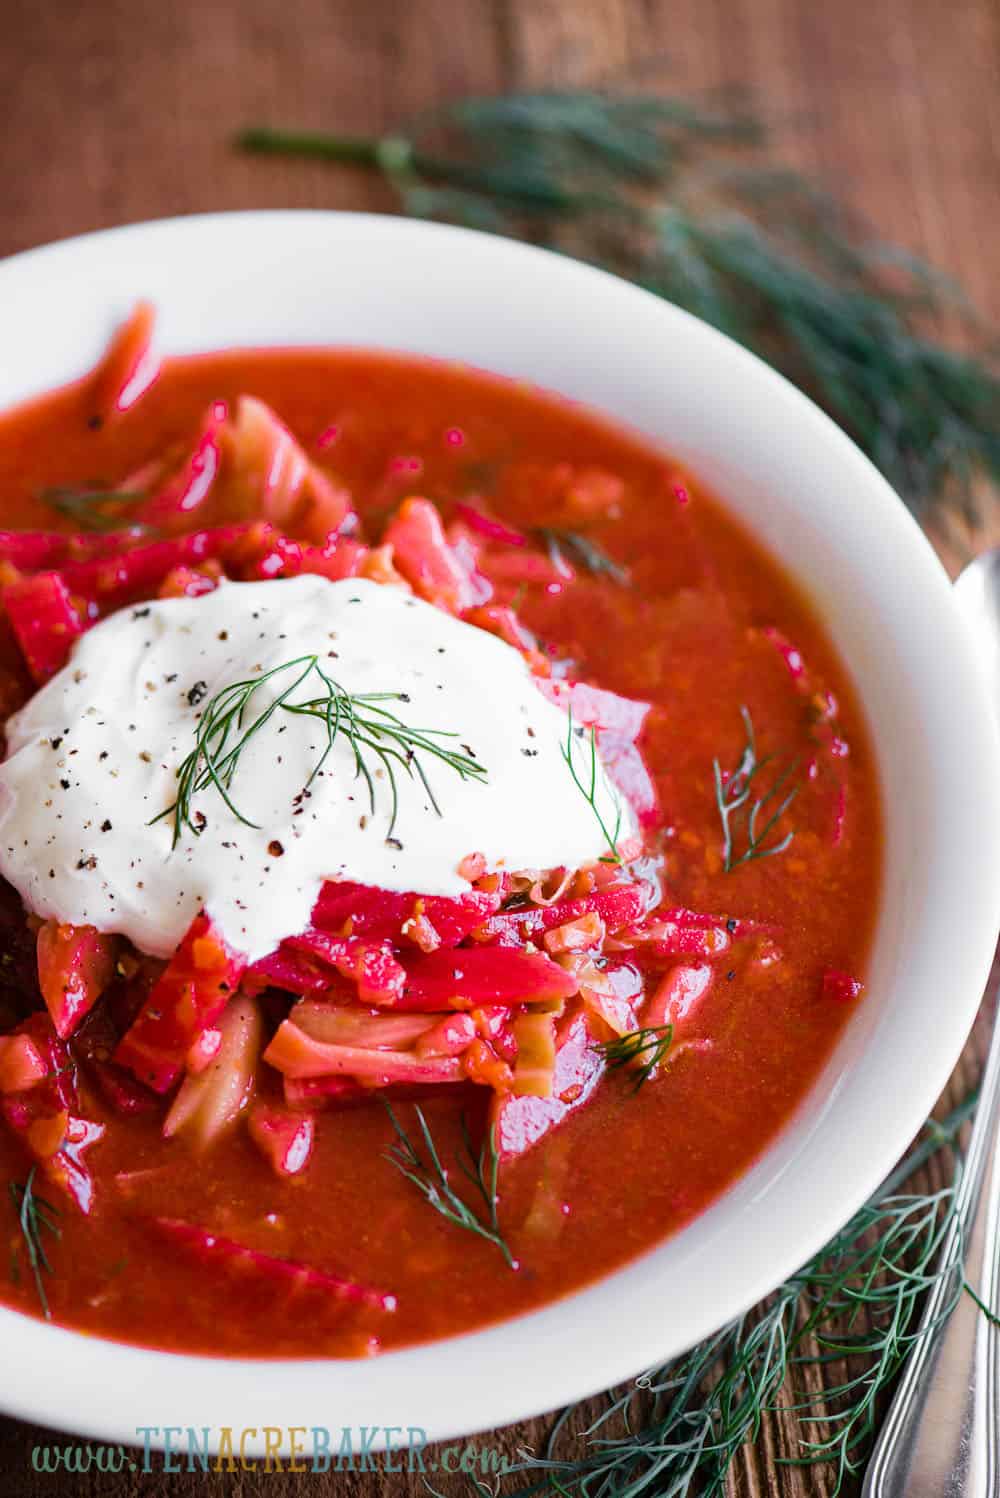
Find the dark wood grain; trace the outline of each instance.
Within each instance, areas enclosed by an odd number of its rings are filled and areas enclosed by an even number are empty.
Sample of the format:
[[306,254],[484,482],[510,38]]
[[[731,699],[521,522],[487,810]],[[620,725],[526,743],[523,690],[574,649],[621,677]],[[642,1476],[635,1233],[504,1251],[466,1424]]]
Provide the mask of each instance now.
[[[677,92],[744,84],[767,106],[788,161],[822,177],[889,238],[903,242],[957,276],[991,321],[1000,321],[995,239],[1000,195],[1000,6],[990,0],[842,0],[825,5],[794,0],[409,0],[175,0],[157,6],[130,0],[4,0],[0,14],[0,254],[105,225],[179,213],[251,207],[390,207],[385,189],[365,176],[316,164],[240,158],[226,144],[238,127],[257,120],[377,132],[408,114],[463,93],[641,78],[645,86]],[[13,1421],[0,1421],[0,1497],[119,1498],[140,1493],[256,1495],[271,1492],[400,1498],[426,1492],[418,1478],[380,1476],[46,1476],[31,1472],[31,1447],[55,1437]],[[732,1494],[823,1495],[831,1491],[827,1477],[778,1465],[792,1450],[790,1421],[778,1412],[732,1474]],[[977,547],[1000,538],[996,509],[986,495],[979,523],[938,525],[933,536],[952,571]],[[545,1420],[479,1438],[507,1450],[540,1446]],[[947,1095],[962,1094],[977,1073],[983,1042],[971,1041]],[[440,1492],[471,1491],[466,1483],[434,1480]]]

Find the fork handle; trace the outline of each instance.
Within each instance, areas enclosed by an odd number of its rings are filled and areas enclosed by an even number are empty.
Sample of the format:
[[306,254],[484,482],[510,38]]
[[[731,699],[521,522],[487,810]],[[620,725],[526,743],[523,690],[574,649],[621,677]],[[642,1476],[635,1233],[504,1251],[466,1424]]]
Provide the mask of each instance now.
[[[866,1474],[862,1498],[999,1498],[997,1459],[1000,1338],[971,1295],[963,1293],[949,1316],[946,1307],[955,1290],[955,1276],[938,1277],[925,1304],[920,1337],[907,1365]],[[975,1119],[956,1200],[956,1209],[941,1253],[961,1262],[960,1248],[965,1243],[964,1276],[994,1312],[1000,1293],[1000,1233],[996,1219],[1000,1206],[1000,1165],[997,1134],[1000,1121],[1000,1024],[994,1026]],[[989,1172],[990,1190],[982,1189]]]

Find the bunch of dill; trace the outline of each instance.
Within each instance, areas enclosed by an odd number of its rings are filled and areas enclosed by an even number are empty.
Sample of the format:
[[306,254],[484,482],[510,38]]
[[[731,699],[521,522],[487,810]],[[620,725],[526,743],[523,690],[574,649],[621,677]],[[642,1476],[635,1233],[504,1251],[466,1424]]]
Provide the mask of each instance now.
[[[532,240],[619,274],[694,313],[764,357],[814,397],[847,429],[916,513],[942,497],[971,512],[977,479],[1000,480],[1000,370],[995,343],[989,342],[955,286],[910,255],[872,240],[806,178],[771,164],[763,128],[745,112],[668,98],[575,91],[467,99],[381,140],[253,128],[237,141],[244,150],[315,157],[377,169],[393,184],[405,212]],[[968,352],[948,348],[928,331],[943,311],[966,326]]]

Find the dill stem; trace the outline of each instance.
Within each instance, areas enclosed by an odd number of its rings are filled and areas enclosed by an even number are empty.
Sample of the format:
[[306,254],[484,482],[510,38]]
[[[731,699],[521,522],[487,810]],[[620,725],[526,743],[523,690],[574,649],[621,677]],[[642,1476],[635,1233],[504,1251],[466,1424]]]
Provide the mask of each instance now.
[[421,179],[475,194],[482,194],[518,204],[523,211],[572,217],[588,209],[623,213],[624,206],[605,196],[578,191],[550,181],[534,173],[426,153],[405,136],[362,137],[281,130],[268,127],[249,127],[234,137],[237,148],[253,153],[306,157],[377,170],[402,192],[404,179]]
[[235,138],[238,148],[253,154],[286,155],[319,159],[377,170],[390,176],[396,173],[409,172],[440,178],[450,176],[455,164],[431,157],[416,149],[410,140],[402,136],[358,136],[275,129],[267,127],[248,127]]

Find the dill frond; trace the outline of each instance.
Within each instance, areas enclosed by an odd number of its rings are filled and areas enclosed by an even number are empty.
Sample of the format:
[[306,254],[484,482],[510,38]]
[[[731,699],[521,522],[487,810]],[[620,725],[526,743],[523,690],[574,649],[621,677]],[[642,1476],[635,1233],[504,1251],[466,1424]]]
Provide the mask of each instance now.
[[[788,848],[796,835],[793,828],[775,840],[768,841],[798,795],[798,785],[782,795],[798,765],[794,760],[779,772],[765,791],[750,799],[760,782],[758,777],[774,761],[772,756],[758,757],[753,722],[746,706],[740,708],[746,739],[739,761],[732,771],[724,772],[718,759],[713,760],[713,779],[716,804],[723,832],[723,868],[728,873],[743,864],[780,854]],[[745,846],[738,852],[737,843],[741,821]]]
[[396,1141],[384,1155],[445,1220],[490,1242],[498,1248],[510,1268],[518,1267],[498,1225],[498,1190],[499,1158],[493,1125],[487,1126],[478,1157],[473,1152],[464,1115],[462,1121],[463,1145],[458,1158],[459,1168],[472,1185],[482,1204],[482,1215],[478,1215],[453,1189],[448,1170],[442,1162],[424,1113],[419,1105],[413,1105],[420,1133],[420,1141],[415,1144],[403,1127],[389,1101],[382,1099],[396,1135]]
[[[938,498],[956,500],[971,513],[976,478],[1000,479],[1000,368],[996,340],[986,336],[954,285],[912,255],[876,240],[806,178],[771,161],[766,131],[746,110],[707,107],[685,99],[580,90],[467,99],[427,115],[385,138],[371,140],[255,128],[237,137],[242,150],[311,156],[378,169],[393,185],[404,212],[536,241],[617,273],[694,313],[755,351],[811,394],[842,424],[917,513]],[[926,331],[941,313],[961,325],[973,351],[957,353]]]
[[[37,1294],[45,1319],[50,1320],[51,1314],[43,1276],[54,1273],[47,1254],[45,1239],[46,1235],[57,1240],[62,1236],[58,1222],[59,1210],[44,1198],[38,1196],[34,1189],[36,1168],[32,1167],[24,1184],[11,1181],[8,1188],[11,1201],[16,1213],[24,1249],[34,1281]],[[17,1261],[15,1252],[12,1256],[12,1278],[16,1278]]]
[[[85,531],[110,532],[130,524],[129,517],[132,507],[145,497],[143,492],[95,487],[55,486],[43,489],[39,495],[40,500],[60,513],[71,518],[77,528]],[[133,527],[136,531],[148,529],[145,527]]]
[[632,1091],[638,1091],[667,1057],[673,1042],[673,1024],[642,1027],[602,1043],[599,1047],[609,1068],[614,1069],[625,1067],[634,1068],[637,1074]]
[[[229,793],[244,752],[277,712],[317,719],[325,729],[326,743],[302,790],[308,790],[323,768],[339,736],[347,740],[354,757],[356,776],[366,783],[372,814],[376,805],[376,788],[370,760],[377,760],[386,772],[391,803],[388,837],[394,833],[398,810],[397,769],[419,778],[436,813],[442,815],[419,756],[430,755],[465,779],[484,780],[488,770],[468,754],[456,751],[443,742],[459,736],[448,730],[414,728],[382,704],[407,701],[406,693],[394,692],[351,694],[326,673],[317,655],[303,655],[250,678],[228,684],[211,698],[200,715],[195,733],[195,746],[179,766],[176,800],[149,823],[173,817],[173,844],[176,848],[186,826],[196,837],[200,830],[193,815],[192,799],[200,791],[212,785],[239,822],[250,827],[258,826],[240,812]],[[250,722],[244,723],[255,696],[265,684],[291,671],[293,677]],[[321,688],[317,696],[301,702],[293,701],[293,693],[315,676]]]

